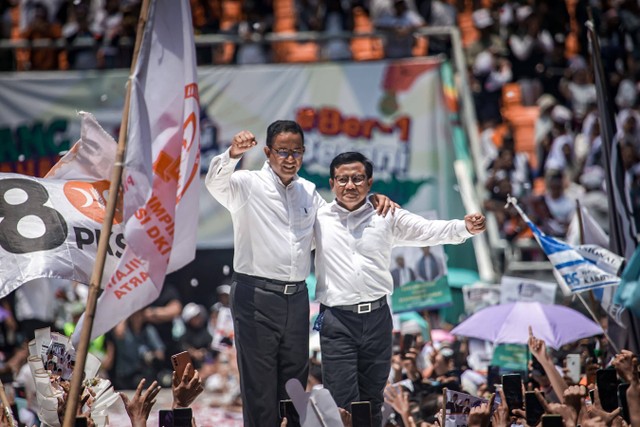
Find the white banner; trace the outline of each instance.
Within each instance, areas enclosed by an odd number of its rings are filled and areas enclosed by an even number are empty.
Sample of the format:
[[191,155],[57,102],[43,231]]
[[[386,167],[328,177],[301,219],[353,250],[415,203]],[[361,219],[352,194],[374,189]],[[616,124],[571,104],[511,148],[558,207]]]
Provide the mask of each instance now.
[[462,289],[465,311],[466,313],[470,315],[484,308],[499,304],[501,299],[501,289],[500,285],[477,283],[472,285],[464,286]]
[[[198,210],[199,130],[199,106],[194,44],[190,10],[188,1],[160,0],[153,2],[133,78],[125,171],[123,178],[124,200],[125,237],[129,243],[116,270],[97,304],[92,337],[101,335],[134,312],[155,300],[161,291],[167,269],[175,270],[191,261],[195,257],[196,217]],[[80,326],[73,338],[79,339]]]
[[550,305],[554,304],[557,284],[552,282],[547,282],[508,276],[503,276],[501,282],[501,291],[500,304],[504,304],[521,301],[526,302],[538,302]]

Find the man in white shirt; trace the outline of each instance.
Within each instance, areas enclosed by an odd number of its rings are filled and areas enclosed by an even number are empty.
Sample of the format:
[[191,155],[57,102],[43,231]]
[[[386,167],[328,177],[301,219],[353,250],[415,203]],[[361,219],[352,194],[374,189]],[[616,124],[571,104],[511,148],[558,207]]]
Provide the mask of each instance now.
[[370,401],[372,406],[373,426],[381,426],[381,408],[383,401],[383,390],[390,371],[392,351],[392,320],[386,297],[394,291],[389,267],[392,246],[421,246],[463,242],[468,238],[485,230],[485,217],[480,214],[467,214],[463,220],[441,221],[428,220],[401,209],[397,210],[393,216],[382,217],[377,215],[366,197],[372,185],[373,164],[360,153],[349,152],[338,155],[332,162],[330,168],[330,185],[336,196],[336,201],[319,208],[314,229],[316,248],[315,260],[317,281],[316,296],[321,303],[321,318],[317,324],[320,330],[324,385],[331,393],[338,406],[347,409],[353,401]]
[[[308,294],[305,281],[310,271],[313,230],[317,209],[326,203],[315,189],[315,185],[297,175],[302,165],[304,146],[304,133],[296,122],[280,120],[268,126],[264,153],[267,159],[261,171],[234,170],[242,155],[257,144],[255,137],[250,131],[242,131],[235,135],[229,149],[212,159],[206,179],[206,186],[215,199],[231,212],[234,229],[234,275],[230,295],[243,403],[244,426],[275,426],[280,424],[278,413],[278,400],[289,399],[284,385],[290,378],[296,378],[305,386],[307,382],[309,354],[309,313]],[[379,198],[387,203],[379,203],[378,210],[386,212],[390,206],[387,198]]]

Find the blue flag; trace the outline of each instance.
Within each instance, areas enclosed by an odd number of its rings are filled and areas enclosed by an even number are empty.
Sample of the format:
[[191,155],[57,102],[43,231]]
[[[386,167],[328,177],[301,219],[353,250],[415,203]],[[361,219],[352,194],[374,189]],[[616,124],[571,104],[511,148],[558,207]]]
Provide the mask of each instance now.
[[[620,284],[620,279],[613,272],[609,272],[597,265],[600,261],[600,257],[594,258],[596,252],[601,254],[604,249],[596,251],[585,251],[581,247],[575,248],[562,241],[547,235],[541,231],[519,207],[515,198],[509,197],[507,202],[512,204],[532,231],[538,243],[553,265],[554,273],[561,286],[573,293],[608,286]],[[614,255],[606,251],[609,256]]]

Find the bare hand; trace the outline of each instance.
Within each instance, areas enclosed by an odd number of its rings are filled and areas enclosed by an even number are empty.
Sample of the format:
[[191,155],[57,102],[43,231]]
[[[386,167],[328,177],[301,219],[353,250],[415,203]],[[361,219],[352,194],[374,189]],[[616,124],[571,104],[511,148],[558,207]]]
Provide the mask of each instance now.
[[538,339],[533,335],[532,327],[529,325],[529,336],[528,345],[531,352],[533,356],[535,356],[537,360],[541,363],[547,362],[547,353],[546,344],[544,340]]
[[343,426],[344,427],[352,427],[352,418],[351,413],[342,408],[338,408]]
[[498,407],[494,412],[491,418],[493,427],[508,427],[511,425],[511,421],[508,408],[503,390],[499,388],[500,399],[500,403]]
[[564,392],[563,396],[563,400],[565,404],[571,407],[579,414],[581,410],[584,405],[584,399],[587,394],[587,390],[585,386],[574,385],[567,388]]
[[156,403],[156,399],[155,399],[161,388],[155,380],[147,389],[143,391],[144,384],[146,380],[143,378],[138,385],[136,391],[131,400],[123,393],[119,393],[124,405],[127,413],[131,421],[133,427],[145,426],[151,410]]
[[257,142],[254,135],[248,131],[242,131],[233,136],[232,143],[230,149],[229,154],[231,158],[238,158],[245,152],[257,145]]
[[396,208],[400,208],[400,206],[388,197],[384,195],[376,193],[371,196],[370,200],[376,211],[378,215],[385,216],[389,213],[394,214]]
[[464,219],[466,228],[471,234],[476,235],[481,233],[486,230],[486,220],[485,216],[480,213],[474,213],[470,214],[464,215]]
[[566,427],[575,427],[578,414],[574,408],[570,406],[564,404],[554,403],[548,403],[542,395],[537,389],[535,395],[547,414],[554,414],[562,416],[563,422]]
[[638,381],[638,376],[637,369],[635,372],[633,369],[633,359],[636,357],[633,353],[627,350],[622,350],[620,354],[616,355],[616,356],[612,363],[616,370],[619,376],[626,382],[631,384],[635,381]]
[[200,379],[198,371],[194,369],[191,363],[188,363],[182,376],[182,378],[177,378],[177,374],[173,370],[172,378],[173,408],[184,408],[189,407],[194,400],[205,390]]
[[385,387],[384,396],[385,401],[389,403],[398,414],[403,418],[409,415],[409,403],[408,396],[403,392],[401,387],[396,385],[389,385]]
[[468,419],[468,427],[485,427],[489,424],[491,416],[491,411],[495,397],[494,393],[488,403],[483,403],[479,406],[471,408]]

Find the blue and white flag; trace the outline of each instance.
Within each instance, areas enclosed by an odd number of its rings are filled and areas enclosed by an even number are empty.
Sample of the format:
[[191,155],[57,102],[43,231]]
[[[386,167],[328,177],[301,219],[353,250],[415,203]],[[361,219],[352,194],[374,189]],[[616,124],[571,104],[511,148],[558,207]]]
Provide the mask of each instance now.
[[[619,284],[620,278],[611,272],[606,271],[599,265],[605,260],[615,255],[601,247],[596,250],[580,250],[542,232],[528,217],[517,204],[517,200],[510,196],[506,202],[512,204],[532,231],[537,241],[553,265],[554,274],[562,287],[572,293]],[[606,251],[606,256],[593,260],[593,256],[601,255],[601,251]]]

